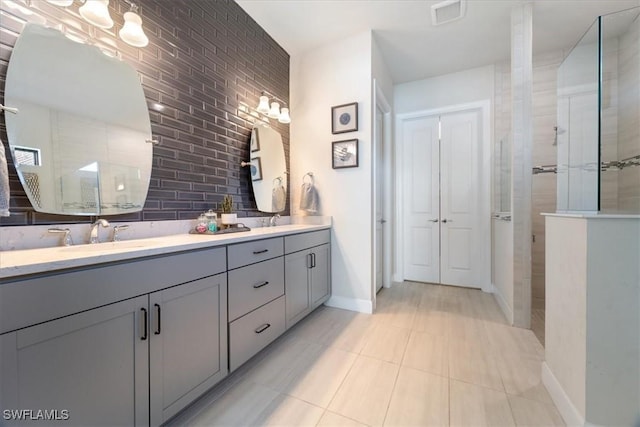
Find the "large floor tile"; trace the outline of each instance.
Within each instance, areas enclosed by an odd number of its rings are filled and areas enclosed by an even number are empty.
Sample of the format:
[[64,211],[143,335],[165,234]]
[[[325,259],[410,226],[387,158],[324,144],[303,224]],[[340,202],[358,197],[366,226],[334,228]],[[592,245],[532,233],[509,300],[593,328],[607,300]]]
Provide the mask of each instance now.
[[457,426],[482,427],[506,426],[515,426],[507,395],[505,393],[489,389],[479,386],[454,380],[450,380],[450,426]]
[[498,367],[506,393],[548,404],[554,404],[542,381],[541,375],[542,369],[542,363],[540,360],[530,359],[525,355],[518,353],[503,353],[496,355],[499,359]]
[[250,381],[242,381],[217,400],[210,406],[191,419],[187,424],[193,426],[246,426],[253,425],[261,414],[279,395],[277,392],[262,385],[254,383]]
[[449,376],[454,379],[490,388],[500,391],[504,391],[504,389],[498,367],[498,358],[490,349],[487,343],[481,340],[468,339],[464,340],[453,338],[449,338]]
[[338,390],[328,409],[331,411],[371,426],[382,425],[398,373],[400,366],[372,358],[359,356],[354,363],[351,370]]
[[342,325],[341,329],[335,329],[324,343],[329,346],[342,350],[354,353],[360,353],[371,336],[371,331],[374,329],[376,322],[373,315],[360,313],[354,313],[355,315],[346,320]]
[[402,361],[402,365],[443,376],[448,376],[448,341],[445,336],[428,334],[422,332],[412,331],[405,351],[404,357]]
[[357,356],[356,354],[347,352],[333,348],[323,347],[320,351],[313,355],[306,368],[299,372],[299,376],[292,378],[282,390],[285,393],[324,408],[326,408],[345,378],[354,363]]
[[316,427],[366,427],[366,425],[338,414],[329,411],[325,411],[325,412]]
[[378,324],[370,333],[370,337],[361,352],[362,355],[376,358],[382,360],[398,364],[402,361],[403,355],[409,339],[410,330],[381,324]]
[[565,426],[564,421],[554,405],[549,405],[535,401],[513,396],[508,396],[510,404],[514,417],[517,426],[525,426],[538,427],[543,426],[547,427],[560,426]]
[[384,423],[385,426],[446,426],[449,420],[448,383],[448,378],[406,367],[401,367]]
[[288,396],[280,395],[270,402],[268,406],[262,410],[250,424],[252,426],[256,426],[310,427],[316,426],[324,412],[324,409],[318,407],[294,398]]

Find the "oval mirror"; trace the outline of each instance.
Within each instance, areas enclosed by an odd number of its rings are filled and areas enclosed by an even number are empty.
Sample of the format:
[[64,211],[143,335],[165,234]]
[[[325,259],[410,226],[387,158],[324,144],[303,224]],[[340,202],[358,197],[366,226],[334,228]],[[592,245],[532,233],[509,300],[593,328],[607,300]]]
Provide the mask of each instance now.
[[5,94],[5,105],[19,109],[18,114],[6,114],[7,135],[15,166],[25,191],[35,210],[41,212],[70,215],[104,215],[128,213],[142,210],[148,190],[152,164],[151,128],[145,97],[137,72],[121,60],[107,56],[96,47],[74,42],[63,35],[60,31],[35,24],[27,24],[16,42],[8,67]]
[[285,210],[287,198],[287,175],[285,155],[281,135],[275,130],[263,124],[252,129],[250,148],[250,172],[253,190],[258,210],[267,213],[277,213]]

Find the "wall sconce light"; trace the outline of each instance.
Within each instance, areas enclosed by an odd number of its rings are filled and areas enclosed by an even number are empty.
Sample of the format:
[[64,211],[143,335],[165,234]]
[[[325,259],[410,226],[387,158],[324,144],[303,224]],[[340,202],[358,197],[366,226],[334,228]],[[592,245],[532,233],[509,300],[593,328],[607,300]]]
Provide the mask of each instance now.
[[128,44],[135,47],[144,47],[148,45],[149,41],[142,28],[142,21],[137,12],[138,8],[134,3],[131,3],[131,9],[127,12],[124,15],[125,24],[118,34],[123,41]]
[[83,18],[90,23],[98,27],[106,29],[111,28],[114,24],[108,10],[109,0],[87,0],[84,5],[80,7],[78,11]]
[[263,91],[259,99],[259,104],[256,109],[256,111],[270,118],[278,119],[278,122],[287,124],[291,122],[291,120],[288,107],[281,108],[281,105],[287,105],[280,99],[266,91]]
[[[135,47],[144,47],[148,45],[149,40],[142,28],[142,20],[138,12],[138,6],[130,0],[124,0],[131,6],[129,11],[123,14],[125,22],[123,27],[118,33],[119,37],[126,43]],[[78,10],[81,16],[88,22],[100,28],[107,29],[113,27],[114,23],[111,17],[108,9],[109,5],[109,0],[82,0],[85,2]],[[50,3],[59,6],[66,7],[72,5],[74,0],[46,0]]]

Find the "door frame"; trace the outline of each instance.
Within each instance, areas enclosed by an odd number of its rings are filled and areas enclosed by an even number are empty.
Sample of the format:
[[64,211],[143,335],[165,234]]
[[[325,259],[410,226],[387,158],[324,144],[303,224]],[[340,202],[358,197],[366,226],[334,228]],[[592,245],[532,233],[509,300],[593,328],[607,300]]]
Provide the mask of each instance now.
[[[382,195],[383,216],[388,220],[382,226],[384,239],[383,240],[383,288],[390,288],[392,281],[392,258],[391,254],[394,228],[392,200],[393,179],[392,170],[393,165],[392,114],[391,106],[375,78],[373,78],[373,86],[372,121],[373,147],[372,151],[373,157],[372,173],[373,193],[371,209],[372,239],[372,276],[371,291],[373,308],[375,311],[376,303],[377,244],[376,217],[376,209],[378,198]],[[378,144],[382,144],[383,187],[381,193],[376,184],[376,178],[378,162]],[[383,112],[383,132],[382,141],[378,141],[376,137],[376,122],[377,118],[376,111],[377,107]]]
[[[478,189],[488,196],[481,199],[480,211],[484,218],[481,222],[480,239],[483,244],[481,256],[481,277],[479,281],[481,288],[484,292],[492,292],[491,275],[491,142],[492,129],[491,124],[491,100],[486,100],[440,107],[434,109],[422,110],[406,113],[396,114],[395,119],[395,171],[401,171],[404,152],[403,141],[403,121],[430,116],[461,112],[471,110],[479,111],[480,116],[481,132],[479,140],[482,145],[478,181]],[[393,241],[394,263],[393,281],[401,283],[404,279],[404,237],[402,232],[395,232]],[[402,210],[404,203],[404,182],[403,174],[396,174],[395,187],[395,197],[394,230],[404,230]]]

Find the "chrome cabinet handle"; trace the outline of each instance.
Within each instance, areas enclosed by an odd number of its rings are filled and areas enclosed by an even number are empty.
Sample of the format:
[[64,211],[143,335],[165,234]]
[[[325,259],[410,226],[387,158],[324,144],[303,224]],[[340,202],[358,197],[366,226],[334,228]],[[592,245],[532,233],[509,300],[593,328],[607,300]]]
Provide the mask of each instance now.
[[161,332],[161,308],[159,304],[154,304],[154,306],[156,309],[156,313],[157,325],[156,329],[154,333],[155,335],[159,335]]
[[253,254],[256,255],[268,252],[268,249],[262,249],[264,250],[254,251],[253,250]]
[[255,333],[259,334],[263,332],[271,326],[271,325],[267,323],[261,326],[257,329],[256,328]]
[[[429,222],[431,222],[435,223],[439,222],[439,219],[435,218],[437,219],[430,219]],[[442,221],[445,222],[446,222],[446,220]]]
[[265,281],[263,282],[258,284],[254,284],[253,287],[255,289],[256,289],[260,288],[269,284],[269,281]]
[[143,318],[143,324],[142,322],[143,328],[142,335],[140,339],[143,341],[148,339],[148,320],[147,311],[145,308],[141,308],[140,310],[142,314]]

